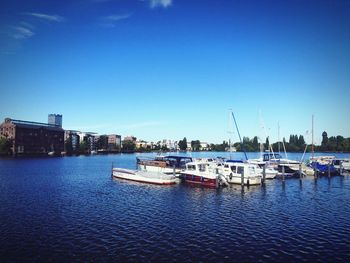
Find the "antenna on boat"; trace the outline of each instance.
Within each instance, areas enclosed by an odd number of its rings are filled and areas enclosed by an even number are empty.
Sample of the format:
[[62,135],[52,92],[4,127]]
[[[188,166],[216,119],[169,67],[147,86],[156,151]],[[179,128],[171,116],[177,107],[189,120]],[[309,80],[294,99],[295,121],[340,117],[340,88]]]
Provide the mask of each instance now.
[[240,139],[241,147],[245,155],[246,160],[248,160],[246,152],[244,148],[244,145],[241,138],[239,130],[235,117],[233,113],[233,111],[231,111],[232,116],[236,127],[239,138]]

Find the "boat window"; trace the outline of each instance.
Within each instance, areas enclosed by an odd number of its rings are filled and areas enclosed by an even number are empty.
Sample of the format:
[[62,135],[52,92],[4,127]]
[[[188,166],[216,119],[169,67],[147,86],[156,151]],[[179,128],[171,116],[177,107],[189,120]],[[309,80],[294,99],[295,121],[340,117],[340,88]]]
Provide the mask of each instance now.
[[187,168],[189,170],[196,170],[196,169],[195,165],[188,165]]
[[224,167],[225,168],[229,168],[229,165],[225,164]]
[[244,167],[238,167],[237,172],[239,174],[244,174]]
[[236,172],[236,166],[231,166],[231,171]]
[[199,167],[199,171],[203,171],[202,172],[206,170],[206,165],[204,164],[199,164],[198,167]]

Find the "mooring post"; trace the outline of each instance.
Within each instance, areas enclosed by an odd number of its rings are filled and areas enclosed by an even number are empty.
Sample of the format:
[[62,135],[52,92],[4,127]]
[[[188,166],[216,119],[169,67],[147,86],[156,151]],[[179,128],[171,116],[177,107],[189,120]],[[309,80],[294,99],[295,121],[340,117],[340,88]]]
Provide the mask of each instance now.
[[173,176],[175,177],[176,172],[175,171],[175,163],[173,166]]
[[285,179],[285,167],[286,166],[282,165],[282,180],[284,183]]
[[328,164],[328,176],[329,178],[331,173],[330,172],[330,164]]
[[244,169],[241,174],[241,185],[243,188],[244,184]]
[[303,175],[302,174],[302,165],[303,164],[299,163],[299,179],[301,180]]
[[114,162],[112,162],[111,172],[111,176],[113,176],[113,174]]
[[343,168],[342,161],[340,161],[339,172],[340,176],[344,175],[343,174]]
[[266,178],[266,164],[264,164],[263,169],[263,178],[262,182],[264,185]]
[[313,168],[314,172],[314,178],[316,179],[318,175],[317,172],[316,166],[314,164]]

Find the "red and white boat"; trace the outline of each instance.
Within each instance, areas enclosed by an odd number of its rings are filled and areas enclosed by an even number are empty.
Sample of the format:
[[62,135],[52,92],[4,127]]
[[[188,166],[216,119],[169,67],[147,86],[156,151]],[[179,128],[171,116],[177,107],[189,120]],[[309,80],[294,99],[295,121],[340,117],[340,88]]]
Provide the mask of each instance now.
[[116,178],[134,181],[138,182],[154,184],[161,185],[170,185],[175,184],[179,181],[178,180],[175,176],[159,172],[133,170],[121,168],[113,168],[112,171],[112,176]]
[[215,188],[222,186],[227,186],[228,184],[226,179],[223,175],[218,172],[219,170],[213,166],[210,162],[201,160],[200,161],[190,162],[186,164],[186,169],[181,172],[181,176],[184,178],[185,182],[190,184],[208,187]]

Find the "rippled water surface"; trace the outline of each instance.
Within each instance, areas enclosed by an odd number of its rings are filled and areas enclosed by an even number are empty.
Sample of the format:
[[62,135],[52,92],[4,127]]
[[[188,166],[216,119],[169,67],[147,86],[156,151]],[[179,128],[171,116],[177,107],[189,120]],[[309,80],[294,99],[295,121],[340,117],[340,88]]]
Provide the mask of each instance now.
[[[246,187],[234,186],[218,190],[191,187],[183,184],[172,186],[157,186],[111,179],[111,165],[128,168],[135,168],[135,155],[108,155],[99,156],[29,159],[0,159],[0,250],[1,262],[76,261],[110,261],[119,262],[123,261],[204,262],[318,262],[350,262],[350,176],[322,177],[316,180],[312,177],[306,178],[301,182],[297,179],[268,181],[265,187]],[[290,155],[297,160],[301,155]],[[207,156],[204,152],[199,156]]]

